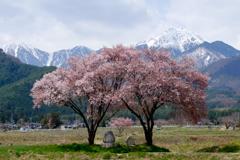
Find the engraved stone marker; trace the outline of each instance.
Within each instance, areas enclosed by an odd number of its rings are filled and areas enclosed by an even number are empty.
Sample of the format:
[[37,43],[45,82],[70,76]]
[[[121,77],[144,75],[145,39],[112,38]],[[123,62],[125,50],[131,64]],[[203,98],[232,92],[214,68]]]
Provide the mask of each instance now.
[[117,147],[121,145],[119,143],[115,143],[115,139],[114,135],[112,131],[107,131],[104,136],[103,143],[102,142],[101,147]]

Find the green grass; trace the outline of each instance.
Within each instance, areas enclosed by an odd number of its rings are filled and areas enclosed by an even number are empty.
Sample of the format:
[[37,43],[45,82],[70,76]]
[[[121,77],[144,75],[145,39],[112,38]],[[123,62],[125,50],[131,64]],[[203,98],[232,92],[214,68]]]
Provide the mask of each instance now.
[[86,152],[93,153],[107,153],[105,152],[114,153],[122,153],[137,152],[141,153],[146,152],[171,152],[167,149],[158,147],[153,145],[154,146],[146,146],[145,144],[139,145],[133,146],[135,147],[122,145],[118,147],[115,147],[103,148],[99,145],[95,145],[83,144],[71,143],[73,144],[59,145],[44,145],[38,146],[40,145],[30,146],[6,146],[0,147],[0,154],[3,153],[9,152],[15,152],[19,157],[19,153],[31,152],[39,154],[42,154],[52,152],[83,152],[88,153]]

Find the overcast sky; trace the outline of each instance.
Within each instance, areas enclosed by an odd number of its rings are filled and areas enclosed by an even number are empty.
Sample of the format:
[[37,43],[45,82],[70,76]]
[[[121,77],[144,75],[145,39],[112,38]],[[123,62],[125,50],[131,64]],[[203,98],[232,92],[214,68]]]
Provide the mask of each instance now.
[[220,40],[240,50],[240,0],[0,0],[0,45],[14,43],[19,43],[24,42],[44,51],[52,52],[62,49],[67,49],[72,48],[78,45],[83,45],[96,50],[104,46],[111,47],[116,44],[133,45],[141,41],[160,36],[166,29],[173,28],[177,29],[181,27],[186,28],[198,34],[206,39],[210,42]]

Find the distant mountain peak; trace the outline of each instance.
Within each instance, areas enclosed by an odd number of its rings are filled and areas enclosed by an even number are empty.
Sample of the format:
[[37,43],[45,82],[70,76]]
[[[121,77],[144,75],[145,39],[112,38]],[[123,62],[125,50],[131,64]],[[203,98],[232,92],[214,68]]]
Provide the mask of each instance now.
[[[155,38],[152,38],[149,40],[137,43],[136,46],[136,47],[141,46],[153,47],[157,49],[163,48],[166,49],[172,49],[173,51],[173,56],[177,56],[181,53],[182,53],[206,41],[206,39],[191,31],[187,29],[183,28],[176,29],[172,28],[170,28],[164,32],[159,36]],[[178,55],[174,55],[177,54],[179,54]]]
[[178,61],[181,61],[186,55],[186,57],[190,57],[194,60],[197,61],[196,66],[197,68],[201,68],[207,66],[212,63],[221,59],[229,58],[230,57],[234,57],[240,55],[240,51],[234,48],[223,42],[219,41],[214,41],[216,42],[208,43],[210,42],[205,42],[183,53],[182,55],[177,57]]

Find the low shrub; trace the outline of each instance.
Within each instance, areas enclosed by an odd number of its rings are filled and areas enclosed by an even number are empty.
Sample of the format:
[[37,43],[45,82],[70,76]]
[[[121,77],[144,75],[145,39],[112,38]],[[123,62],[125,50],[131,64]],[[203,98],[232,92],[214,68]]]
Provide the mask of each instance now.
[[240,147],[236,145],[227,145],[219,149],[219,152],[236,152],[240,150]]
[[80,144],[74,143],[72,144],[62,145],[56,146],[56,150],[65,151],[67,152],[72,151],[77,151],[94,152],[104,152],[117,153],[121,153],[138,152],[171,152],[167,149],[152,145],[153,146],[147,146],[144,144],[133,146],[135,147],[122,145],[118,147],[115,147],[103,148],[99,145],[98,145]]
[[236,145],[229,145],[231,144],[227,145],[223,147],[219,148],[221,147],[217,146],[208,147],[198,150],[198,152],[234,152],[232,153],[237,152],[240,150],[240,146]]

